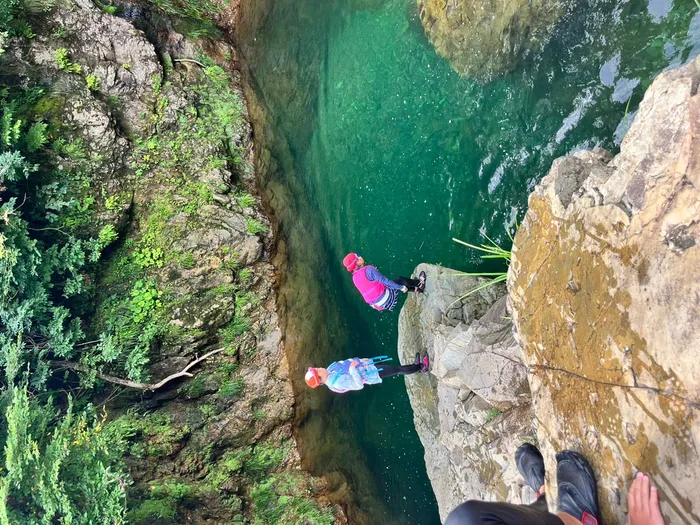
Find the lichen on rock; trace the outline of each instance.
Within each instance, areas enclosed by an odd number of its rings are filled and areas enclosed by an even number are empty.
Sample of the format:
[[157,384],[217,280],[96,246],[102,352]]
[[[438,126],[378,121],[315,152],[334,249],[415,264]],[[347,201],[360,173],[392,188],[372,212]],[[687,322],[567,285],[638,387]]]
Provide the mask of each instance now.
[[648,473],[661,492],[662,510],[672,524],[700,519],[697,503],[699,429],[698,424],[700,366],[697,357],[700,335],[696,327],[700,309],[697,284],[700,280],[700,179],[698,142],[700,61],[695,60],[682,68],[660,74],[648,91],[616,158],[604,151],[578,152],[558,160],[530,197],[529,210],[515,238],[508,285],[514,321],[527,365],[539,440],[548,468],[548,491],[556,488],[554,452],[567,447],[581,451],[591,461],[597,474],[604,517],[608,523],[625,522],[625,495],[637,469]]

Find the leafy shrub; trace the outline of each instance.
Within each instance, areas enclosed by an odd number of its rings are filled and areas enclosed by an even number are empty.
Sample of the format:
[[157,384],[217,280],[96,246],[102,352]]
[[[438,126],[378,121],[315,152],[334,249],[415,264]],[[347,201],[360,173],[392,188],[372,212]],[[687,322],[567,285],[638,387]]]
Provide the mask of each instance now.
[[154,282],[150,281],[137,280],[131,291],[131,311],[133,315],[133,319],[135,323],[140,323],[152,315],[162,304],[159,298],[161,294],[158,290]]
[[97,418],[91,405],[84,412],[76,413],[69,395],[66,413],[61,415],[53,406],[51,400],[42,403],[29,390],[26,379],[16,385],[22,343],[13,342],[4,344],[2,352],[6,359],[5,376],[7,383],[0,393],[1,404],[5,409],[3,430],[0,434],[1,458],[4,468],[0,473],[0,525],[20,524],[35,525],[49,523],[108,523],[118,525],[125,523],[125,489],[128,479],[122,469],[119,454],[121,443],[120,438],[104,430],[104,418]]
[[106,247],[117,239],[118,235],[113,225],[109,224],[103,227],[99,233],[98,238],[100,244],[102,248]]
[[160,268],[165,264],[163,248],[144,246],[134,252],[133,256],[136,263],[139,267],[144,268],[155,267]]
[[7,31],[10,29],[10,25],[14,18],[18,10],[19,0],[5,0],[2,2],[0,2],[0,31]]

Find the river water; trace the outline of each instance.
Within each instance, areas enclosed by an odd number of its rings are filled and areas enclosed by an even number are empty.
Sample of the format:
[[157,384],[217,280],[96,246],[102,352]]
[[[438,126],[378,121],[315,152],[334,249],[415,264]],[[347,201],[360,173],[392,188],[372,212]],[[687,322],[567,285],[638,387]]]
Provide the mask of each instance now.
[[279,223],[280,295],[287,350],[297,398],[298,437],[305,468],[327,477],[337,499],[347,504],[352,523],[378,525],[439,524],[437,509],[423,462],[423,450],[412,423],[412,415],[402,377],[343,396],[306,388],[302,378],[307,365],[322,366],[341,358],[387,354],[396,358],[398,310],[379,314],[362,303],[340,261],[347,252],[356,251],[389,275],[409,275],[417,264],[424,261],[472,271],[485,269],[478,257],[451,241],[452,237],[477,242],[483,232],[508,247],[507,231],[524,215],[529,191],[547,172],[553,160],[575,149],[602,146],[614,151],[651,80],[662,70],[682,64],[700,52],[700,16],[694,0],[577,1],[539,53],[525,58],[517,70],[486,86],[458,76],[428,43],[418,18],[415,0],[257,0],[244,6],[238,38],[263,115],[255,118],[256,137],[270,152],[262,182],[266,199]]

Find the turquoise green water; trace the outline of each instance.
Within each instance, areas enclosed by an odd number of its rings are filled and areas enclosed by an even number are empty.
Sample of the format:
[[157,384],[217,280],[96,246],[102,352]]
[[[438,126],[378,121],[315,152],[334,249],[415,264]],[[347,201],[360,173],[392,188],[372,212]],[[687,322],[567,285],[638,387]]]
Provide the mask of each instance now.
[[[378,314],[363,304],[340,262],[345,252],[356,251],[389,275],[407,275],[422,260],[468,270],[482,269],[479,259],[451,241],[452,236],[475,242],[483,232],[507,245],[507,232],[523,215],[530,190],[547,172],[554,159],[578,148],[604,147],[614,149],[651,80],[662,70],[685,62],[700,52],[700,16],[693,0],[648,0],[576,2],[540,53],[526,58],[517,70],[486,86],[460,77],[435,53],[423,34],[413,0],[282,0],[260,1],[244,15],[247,25],[238,37],[259,97],[267,111],[267,121],[257,121],[256,132],[272,153],[271,166],[263,181],[267,199],[279,219],[279,238],[285,259],[280,290],[287,348],[297,396],[298,436],[306,468],[327,477],[338,498],[349,504],[352,523],[429,525],[439,523],[437,508],[425,471],[423,451],[412,424],[412,413],[401,377],[344,397],[306,388],[301,380],[307,365],[319,366],[350,356],[396,355],[398,312]],[[352,491],[342,486],[342,479],[350,479]],[[623,119],[629,98],[629,115]]]

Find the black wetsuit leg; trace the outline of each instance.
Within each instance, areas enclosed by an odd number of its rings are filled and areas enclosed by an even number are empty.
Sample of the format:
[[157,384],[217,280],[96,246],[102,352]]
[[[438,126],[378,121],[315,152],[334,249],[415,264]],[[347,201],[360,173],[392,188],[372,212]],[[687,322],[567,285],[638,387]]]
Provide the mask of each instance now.
[[564,525],[561,519],[557,516],[548,512],[545,496],[530,505],[520,505],[498,502],[489,502],[474,500],[467,501],[453,510],[449,515],[444,525]]
[[412,279],[404,277],[398,277],[392,280],[398,284],[408,287],[408,291],[412,292],[416,290],[416,289],[420,284],[420,279]]
[[417,364],[396,366],[386,366],[382,364],[376,366],[381,369],[379,371],[379,377],[384,378],[395,375],[408,375],[420,372],[422,368],[421,364]]

